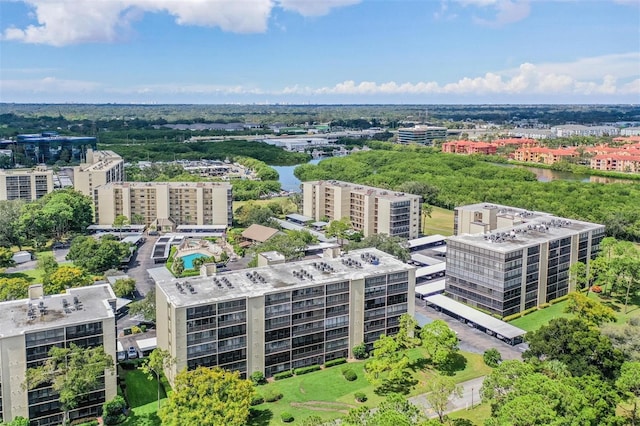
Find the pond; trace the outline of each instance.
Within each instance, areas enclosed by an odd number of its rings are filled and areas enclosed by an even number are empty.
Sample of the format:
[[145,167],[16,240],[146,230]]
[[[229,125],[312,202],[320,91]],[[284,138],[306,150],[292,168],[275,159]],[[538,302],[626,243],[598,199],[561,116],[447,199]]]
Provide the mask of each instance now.
[[[279,181],[282,187],[282,190],[292,192],[300,192],[300,187],[301,181],[294,176],[294,169],[299,165],[295,165],[291,166],[270,166],[278,172],[279,176]],[[324,158],[316,158],[311,160],[306,164],[317,164]]]

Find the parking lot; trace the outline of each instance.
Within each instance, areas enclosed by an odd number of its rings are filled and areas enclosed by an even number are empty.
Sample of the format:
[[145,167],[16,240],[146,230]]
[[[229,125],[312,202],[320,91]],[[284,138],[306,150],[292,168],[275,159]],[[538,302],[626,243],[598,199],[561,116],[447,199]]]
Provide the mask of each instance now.
[[459,321],[452,317],[436,310],[431,307],[425,307],[425,302],[416,298],[416,313],[424,316],[432,320],[440,319],[445,321],[451,329],[457,332],[460,340],[459,348],[463,351],[482,354],[488,349],[495,348],[500,351],[503,359],[521,359],[522,353],[527,348],[527,344],[523,343],[513,346]]

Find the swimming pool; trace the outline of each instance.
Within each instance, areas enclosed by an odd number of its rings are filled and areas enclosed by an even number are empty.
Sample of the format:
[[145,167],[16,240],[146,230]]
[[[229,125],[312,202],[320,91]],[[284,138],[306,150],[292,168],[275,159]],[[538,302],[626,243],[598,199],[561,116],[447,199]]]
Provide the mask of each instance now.
[[191,253],[193,254],[183,255],[185,256],[180,256],[183,260],[185,269],[192,269],[194,268],[193,263],[194,260],[199,258],[203,258],[210,257],[201,253]]

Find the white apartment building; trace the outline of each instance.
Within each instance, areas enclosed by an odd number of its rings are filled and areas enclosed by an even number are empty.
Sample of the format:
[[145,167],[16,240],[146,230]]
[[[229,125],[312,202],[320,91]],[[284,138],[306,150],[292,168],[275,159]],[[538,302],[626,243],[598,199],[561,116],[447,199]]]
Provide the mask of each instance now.
[[86,155],[86,161],[79,166],[73,167],[73,175],[74,189],[92,198],[94,197],[94,189],[99,186],[114,182],[124,182],[124,161],[119,155],[112,151],[96,151],[88,149]]
[[42,197],[54,190],[53,171],[44,166],[38,166],[32,169],[0,169],[0,200],[23,200],[28,202],[33,201]]
[[330,181],[312,181],[303,183],[303,215],[314,218],[317,222],[324,219],[339,220],[348,216],[355,231],[361,231],[365,237],[376,234],[384,234],[410,239],[418,237],[420,232],[420,222],[421,196],[409,194],[345,182],[332,180]]
[[100,225],[112,225],[117,215],[125,215],[130,221],[137,216],[145,226],[159,226],[164,230],[171,230],[180,225],[213,225],[232,226],[232,187],[229,183],[217,182],[113,182],[98,187],[94,190],[95,212],[95,222]]
[[[65,294],[44,296],[41,285],[31,286],[28,299],[0,302],[0,420],[7,422],[18,416],[28,418],[31,425],[38,426],[60,425],[63,415],[57,395],[49,385],[43,385],[29,391],[24,388],[27,369],[41,365],[52,346],[64,347],[72,343],[81,347],[103,346],[106,353],[116,360],[116,325],[114,313],[116,298],[110,286],[106,284],[70,289]],[[117,379],[115,373],[106,372],[103,383],[91,393],[83,396],[78,406],[69,413],[71,420],[102,415],[102,404],[117,395]]]

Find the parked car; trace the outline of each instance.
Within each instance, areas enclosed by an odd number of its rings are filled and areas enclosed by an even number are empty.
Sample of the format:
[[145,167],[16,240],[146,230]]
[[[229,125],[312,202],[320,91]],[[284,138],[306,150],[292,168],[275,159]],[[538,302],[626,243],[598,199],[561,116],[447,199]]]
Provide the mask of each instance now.
[[128,348],[127,355],[129,359],[134,359],[138,357],[138,354],[136,349],[133,345]]

